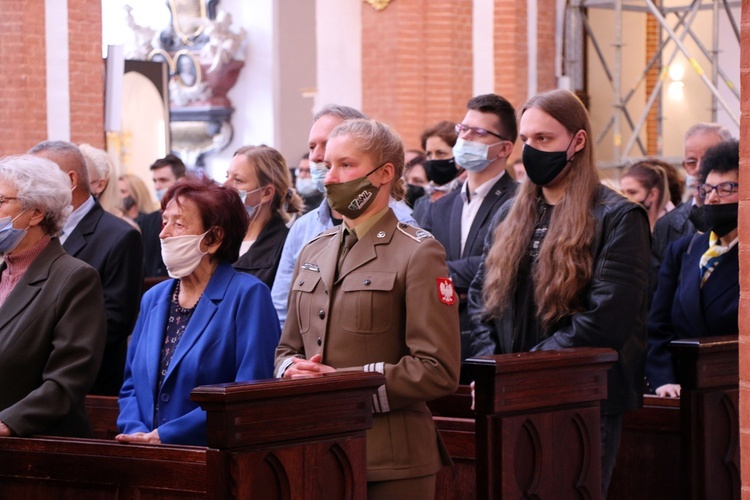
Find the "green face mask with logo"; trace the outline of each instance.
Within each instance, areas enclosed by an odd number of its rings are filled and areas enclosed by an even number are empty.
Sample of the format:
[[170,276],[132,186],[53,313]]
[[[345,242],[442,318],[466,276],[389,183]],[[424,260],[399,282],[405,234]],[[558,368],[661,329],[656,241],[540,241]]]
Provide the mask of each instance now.
[[345,182],[337,183],[330,183],[325,185],[326,195],[329,206],[334,210],[349,219],[353,220],[359,217],[371,205],[381,188],[373,185],[367,177],[384,165],[384,163],[370,171],[364,176],[360,178]]

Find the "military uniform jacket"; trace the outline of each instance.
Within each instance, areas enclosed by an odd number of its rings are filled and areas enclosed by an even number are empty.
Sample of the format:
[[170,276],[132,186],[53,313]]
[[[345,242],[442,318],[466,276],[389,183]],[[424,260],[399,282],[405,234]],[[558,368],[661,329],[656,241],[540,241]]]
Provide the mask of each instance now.
[[276,354],[276,375],[281,376],[294,356],[309,358],[321,352],[324,363],[342,371],[370,371],[384,374],[386,382],[373,397],[373,427],[367,433],[368,482],[418,477],[436,473],[442,464],[449,462],[425,402],[452,393],[457,387],[460,363],[458,300],[450,282],[443,247],[427,232],[399,222],[390,209],[349,252],[338,278],[334,281],[344,225],[326,231],[306,245],[297,261],[288,303],[288,316]]

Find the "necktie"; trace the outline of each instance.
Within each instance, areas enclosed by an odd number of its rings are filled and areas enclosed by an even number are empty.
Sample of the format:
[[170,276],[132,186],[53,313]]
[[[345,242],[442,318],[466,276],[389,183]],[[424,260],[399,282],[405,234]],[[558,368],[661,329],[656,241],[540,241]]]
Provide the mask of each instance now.
[[337,279],[347,255],[352,247],[355,245],[358,240],[356,233],[353,230],[345,229],[344,240],[342,245],[341,245],[339,257],[337,265]]
[[730,248],[730,246],[724,246],[720,245],[718,236],[712,231],[709,237],[709,249],[701,256],[700,263],[701,281],[700,285],[703,286],[724,255]]

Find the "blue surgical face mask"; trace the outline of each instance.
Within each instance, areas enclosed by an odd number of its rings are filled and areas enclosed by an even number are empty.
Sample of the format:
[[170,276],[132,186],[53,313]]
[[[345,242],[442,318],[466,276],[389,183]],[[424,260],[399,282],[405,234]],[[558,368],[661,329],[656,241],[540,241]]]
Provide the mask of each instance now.
[[256,205],[249,205],[245,204],[248,195],[254,193],[264,188],[260,187],[250,191],[242,190],[238,190],[239,195],[243,204],[244,205],[249,217],[251,218],[251,223],[254,219],[253,215],[257,215],[257,211],[258,207],[263,203],[261,201]]
[[160,189],[156,190],[156,196],[158,201],[161,202],[163,198],[166,193],[167,189]]
[[489,148],[503,141],[490,145],[473,141],[469,141],[459,138],[453,148],[455,162],[469,172],[482,172],[495,159],[488,159]]
[[0,254],[6,254],[14,250],[27,234],[27,229],[18,229],[13,227],[13,224],[17,218],[21,216],[25,211],[22,211],[19,215],[12,219],[8,215],[0,220]]
[[317,188],[319,192],[325,192],[325,177],[328,170],[323,162],[314,162],[310,160],[309,162],[311,175],[312,180],[314,181]]

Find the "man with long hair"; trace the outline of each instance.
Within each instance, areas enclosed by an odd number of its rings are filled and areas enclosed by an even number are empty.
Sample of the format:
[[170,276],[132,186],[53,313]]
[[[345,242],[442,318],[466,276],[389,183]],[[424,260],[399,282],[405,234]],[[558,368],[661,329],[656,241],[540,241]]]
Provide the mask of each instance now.
[[531,98],[521,112],[519,135],[524,144],[523,161],[529,179],[519,187],[517,197],[500,210],[488,235],[484,261],[470,287],[468,308],[472,323],[472,355],[498,354],[534,350],[555,350],[574,347],[607,347],[618,351],[618,360],[609,373],[607,398],[602,404],[601,432],[602,442],[602,499],[606,495],[619,444],[622,412],[641,407],[646,343],[649,225],[644,208],[600,184],[594,162],[589,115],[580,100],[569,91],[555,90]]

